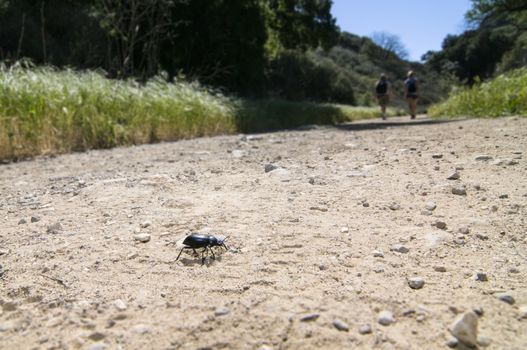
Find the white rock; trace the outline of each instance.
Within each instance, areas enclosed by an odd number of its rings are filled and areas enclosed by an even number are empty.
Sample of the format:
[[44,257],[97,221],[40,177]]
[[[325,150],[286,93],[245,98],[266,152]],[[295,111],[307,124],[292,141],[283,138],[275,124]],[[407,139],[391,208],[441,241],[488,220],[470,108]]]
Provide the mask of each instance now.
[[454,172],[450,174],[447,178],[449,180],[458,180],[460,178],[460,174],[456,171],[454,171]]
[[401,253],[408,253],[409,251],[409,249],[403,245],[401,244],[395,244],[389,249],[392,251],[398,252]]
[[127,309],[127,307],[123,300],[119,299],[118,299],[114,301],[114,305],[119,311],[123,311]]
[[470,347],[475,347],[477,344],[477,337],[478,317],[473,311],[469,311],[459,316],[452,324],[450,328],[451,334],[457,339],[464,344]]
[[408,285],[413,289],[422,289],[425,283],[424,279],[420,277],[412,277],[408,279]]
[[217,307],[215,311],[215,316],[224,316],[230,313],[230,310],[226,307]]
[[145,221],[140,224],[141,228],[147,228],[147,227],[151,226],[152,222],[148,220]]
[[365,324],[365,325],[360,326],[358,331],[359,331],[360,334],[368,334],[372,333],[372,328],[369,324]]
[[349,330],[349,326],[343,321],[338,319],[334,319],[333,322],[334,327],[338,329],[339,331],[343,331],[348,332]]
[[394,318],[392,312],[385,310],[384,310],[380,312],[378,318],[378,323],[384,326],[387,326],[393,323],[394,322]]
[[150,241],[151,237],[149,234],[144,233],[140,234],[142,233],[134,235],[134,240],[144,243]]
[[425,206],[425,209],[429,211],[434,211],[436,209],[437,205],[435,202],[427,202]]

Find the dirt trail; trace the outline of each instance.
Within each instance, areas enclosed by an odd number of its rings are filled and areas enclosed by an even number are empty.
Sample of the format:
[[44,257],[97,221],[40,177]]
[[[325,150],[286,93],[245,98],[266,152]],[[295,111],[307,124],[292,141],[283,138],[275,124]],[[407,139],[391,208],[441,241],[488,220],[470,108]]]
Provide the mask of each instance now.
[[[414,121],[404,118],[358,122],[337,127],[322,127],[255,135],[226,136],[67,155],[0,166],[0,348],[5,349],[372,349],[443,349],[451,337],[447,329],[459,315],[474,309],[479,313],[479,343],[492,349],[527,349],[527,319],[521,317],[527,303],[527,162],[527,118],[436,122],[421,117]],[[185,252],[177,262],[178,247],[171,244],[192,231],[227,236],[229,249],[201,266],[201,259]],[[393,323],[382,326],[377,320],[382,311],[392,312]],[[426,282],[421,289],[411,289],[407,280],[419,276]],[[513,306],[497,298],[503,292],[516,299]],[[447,180],[457,168],[459,179]]]

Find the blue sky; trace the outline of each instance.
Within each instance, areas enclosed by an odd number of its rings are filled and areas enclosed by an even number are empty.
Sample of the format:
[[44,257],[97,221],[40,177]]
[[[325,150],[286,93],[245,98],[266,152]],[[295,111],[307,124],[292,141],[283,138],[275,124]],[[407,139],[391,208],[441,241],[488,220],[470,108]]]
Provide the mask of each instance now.
[[421,56],[429,50],[440,50],[443,39],[449,34],[458,34],[464,31],[464,15],[470,7],[470,0],[333,0],[332,12],[341,30],[363,36],[369,36],[374,32],[381,31],[397,35],[408,50],[411,60],[419,61]]

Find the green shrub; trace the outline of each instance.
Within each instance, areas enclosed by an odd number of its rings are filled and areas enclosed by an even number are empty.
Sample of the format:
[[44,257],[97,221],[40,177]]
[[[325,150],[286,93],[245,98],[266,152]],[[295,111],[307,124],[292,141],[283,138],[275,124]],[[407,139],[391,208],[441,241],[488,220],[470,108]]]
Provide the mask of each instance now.
[[454,89],[447,100],[443,102],[430,107],[428,112],[432,116],[446,116],[453,117],[464,116],[487,117],[496,117],[512,115],[527,115],[527,68],[521,68],[499,76],[490,81],[476,84],[471,87],[458,87]]

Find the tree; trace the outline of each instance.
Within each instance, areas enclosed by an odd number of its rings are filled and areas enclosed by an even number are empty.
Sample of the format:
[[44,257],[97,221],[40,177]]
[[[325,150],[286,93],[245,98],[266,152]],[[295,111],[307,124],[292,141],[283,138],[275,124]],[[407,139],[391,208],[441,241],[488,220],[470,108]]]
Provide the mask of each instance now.
[[407,59],[409,55],[407,50],[405,46],[402,42],[399,36],[385,32],[379,31],[380,32],[375,32],[371,35],[371,39],[382,49],[379,54],[381,59],[385,59],[391,54],[395,55],[402,59]]

